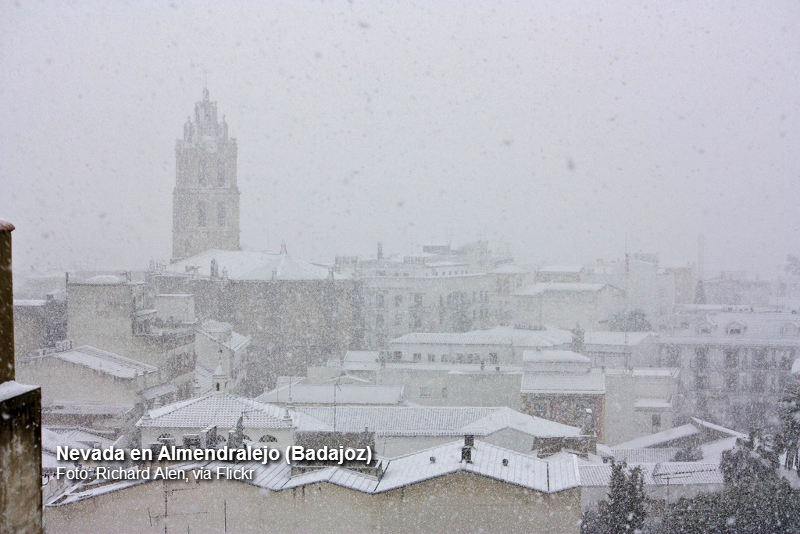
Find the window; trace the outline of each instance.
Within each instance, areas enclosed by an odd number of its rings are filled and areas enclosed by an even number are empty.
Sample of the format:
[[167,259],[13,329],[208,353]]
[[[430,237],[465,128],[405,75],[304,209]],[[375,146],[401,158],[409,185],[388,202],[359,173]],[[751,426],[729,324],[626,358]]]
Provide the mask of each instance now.
[[547,402],[535,402],[533,407],[534,409],[534,416],[542,418],[547,418],[548,406]]
[[738,373],[734,372],[728,372],[725,377],[725,382],[726,388],[729,392],[736,391],[738,388],[739,380]]
[[423,302],[423,295],[420,293],[415,293],[414,296],[414,305],[417,306],[421,306]]
[[653,432],[657,432],[660,431],[661,425],[661,415],[659,414],[653,414],[651,419]]
[[766,381],[764,373],[757,373],[752,376],[751,381],[752,390],[755,392],[763,392],[765,389]]
[[423,386],[424,387],[420,387],[420,397],[425,398],[431,397],[431,389],[432,388]]
[[498,353],[489,353],[489,363],[492,364],[496,364],[498,361]]
[[421,362],[422,360],[422,354],[420,353],[414,353],[413,356],[413,361],[416,362]]
[[681,351],[680,347],[672,345],[667,347],[666,352],[665,366],[669,367],[680,367],[680,357]]
[[401,306],[403,302],[403,298],[402,295],[396,295],[395,298],[395,307],[399,307]]
[[207,164],[205,160],[200,160],[198,170],[198,181],[201,186],[207,185],[206,170]]
[[225,172],[225,165],[224,161],[218,161],[217,178],[217,183],[218,187],[223,187],[226,185]]
[[223,227],[227,226],[226,207],[224,203],[218,203],[217,208],[217,212],[218,226]]
[[764,349],[757,349],[753,355],[753,360],[752,364],[754,368],[759,369],[768,369],[767,351]]
[[383,308],[385,305],[385,299],[384,295],[380,293],[376,295],[376,307],[379,308]]
[[587,401],[576,401],[573,407],[573,421],[578,424],[582,424],[584,421],[586,416],[588,405]]
[[392,359],[395,361],[400,361],[402,358],[402,351],[394,351],[392,354]]
[[401,325],[402,323],[403,317],[402,313],[397,313],[395,316],[395,325]]
[[442,390],[442,397],[444,398],[448,398],[448,389],[447,387],[443,387]]
[[207,218],[206,213],[206,207],[205,202],[198,202],[198,227],[205,227]]
[[696,375],[695,378],[695,389],[700,390],[706,390],[708,387],[708,380],[706,376],[702,375]]
[[725,353],[725,367],[729,369],[733,369],[738,367],[739,361],[739,357],[737,349],[726,349],[724,355]]
[[436,361],[436,357],[435,354],[428,354],[428,361],[429,363],[433,363]]
[[708,349],[705,347],[700,347],[695,349],[695,367],[699,369],[703,369],[707,368],[708,364]]
[[376,320],[376,327],[381,328],[384,326],[384,319],[382,315],[378,314],[376,317],[375,322]]

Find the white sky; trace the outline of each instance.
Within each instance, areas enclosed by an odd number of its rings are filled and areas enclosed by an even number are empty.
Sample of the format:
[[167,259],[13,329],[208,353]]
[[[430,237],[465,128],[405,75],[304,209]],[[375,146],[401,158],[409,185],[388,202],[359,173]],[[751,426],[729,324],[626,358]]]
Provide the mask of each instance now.
[[372,255],[379,240],[388,252],[403,252],[426,241],[504,239],[522,262],[580,262],[621,257],[627,232],[629,250],[659,251],[665,261],[695,261],[698,234],[705,233],[707,272],[724,268],[772,273],[789,253],[800,253],[800,2],[602,2],[587,4],[559,2],[290,2],[239,3],[90,2],[0,3],[0,215],[15,223],[15,269],[139,268],[171,254],[172,194],[175,177],[174,144],[203,89],[203,68],[208,69],[208,88],[238,141],[243,247],[277,251],[282,239],[297,258],[329,262],[335,254]]

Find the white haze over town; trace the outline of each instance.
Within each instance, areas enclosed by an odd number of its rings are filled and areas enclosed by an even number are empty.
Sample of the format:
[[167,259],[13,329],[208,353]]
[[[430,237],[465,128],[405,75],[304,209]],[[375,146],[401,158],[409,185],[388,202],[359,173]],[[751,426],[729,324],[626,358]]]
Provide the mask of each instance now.
[[205,70],[208,89],[239,145],[238,179],[241,196],[241,239],[244,249],[277,251],[282,240],[299,259],[330,262],[336,254],[371,256],[380,240],[388,252],[405,253],[421,243],[451,241],[455,245],[479,238],[508,244],[518,262],[580,263],[621,257],[627,249],[659,252],[663,262],[696,262],[698,234],[706,235],[706,275],[720,269],[748,270],[752,274],[773,275],[798,248],[800,183],[800,4],[793,2],[611,2],[583,5],[559,2],[191,2],[1,2],[0,7],[0,185],[0,214],[14,223],[16,273],[80,268],[137,269],[170,257],[175,159],[174,144],[203,89]]

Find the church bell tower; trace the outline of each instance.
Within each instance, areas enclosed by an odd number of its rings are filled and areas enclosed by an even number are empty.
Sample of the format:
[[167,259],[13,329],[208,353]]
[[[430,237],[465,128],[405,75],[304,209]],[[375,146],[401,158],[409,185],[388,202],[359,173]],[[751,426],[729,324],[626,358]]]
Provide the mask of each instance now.
[[178,261],[210,249],[240,250],[239,233],[239,191],[237,185],[237,140],[228,137],[228,126],[223,115],[221,123],[217,121],[217,103],[209,100],[209,92],[204,88],[203,99],[195,104],[194,121],[189,117],[184,127],[183,138],[176,142],[176,184],[173,194],[173,244],[172,261]]

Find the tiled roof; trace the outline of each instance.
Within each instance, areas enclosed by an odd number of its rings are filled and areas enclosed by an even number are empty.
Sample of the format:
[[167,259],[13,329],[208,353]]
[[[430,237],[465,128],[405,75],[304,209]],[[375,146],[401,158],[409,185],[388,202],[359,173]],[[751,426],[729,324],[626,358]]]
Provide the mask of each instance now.
[[285,410],[277,407],[252,400],[232,395],[212,393],[201,397],[187,400],[149,411],[148,415],[137,422],[135,426],[142,427],[171,428],[197,428],[215,425],[221,428],[234,428],[240,416],[244,415],[244,426],[250,428],[286,428],[291,426],[292,422],[284,419]]
[[[551,460],[544,460],[478,441],[471,449],[471,463],[461,460],[462,440],[391,459],[380,459],[383,474],[381,478],[339,467],[330,467],[291,476],[291,466],[282,461],[272,462],[264,466],[259,462],[245,462],[237,464],[237,468],[253,471],[253,479],[240,482],[271,491],[280,491],[325,482],[369,494],[382,493],[458,472],[467,472],[544,493],[553,493],[581,486],[581,475],[576,457],[571,455]],[[149,480],[126,480],[109,484],[83,483],[70,487],[62,494],[56,495],[46,506],[64,506],[149,482]],[[167,469],[204,469],[216,474],[216,467],[231,465],[214,461],[189,463],[167,467]]]
[[505,428],[511,428],[527,434],[539,437],[570,436],[580,436],[580,429],[520,413],[505,407],[445,407],[340,406],[334,407],[302,407],[294,410],[307,414],[333,428],[335,411],[336,430],[346,432],[362,432],[366,428],[380,436],[462,436],[466,434],[486,436]]
[[650,463],[669,462],[673,460],[680,449],[676,448],[639,448],[635,449],[613,449],[613,455],[616,460],[621,461],[625,461],[629,463]]
[[77,348],[61,352],[55,352],[38,358],[53,358],[92,369],[121,379],[132,379],[140,375],[157,372],[158,368],[138,361],[89,346],[82,346]]
[[605,394],[605,375],[600,373],[575,374],[567,373],[532,373],[523,375],[521,393],[572,394]]
[[[628,464],[628,468],[641,467],[645,485],[668,485],[723,484],[724,480],[718,465],[709,463],[685,462],[666,462],[662,463],[655,463]],[[581,486],[609,486],[612,469],[611,464],[598,464],[596,465],[581,465],[579,467]]]

